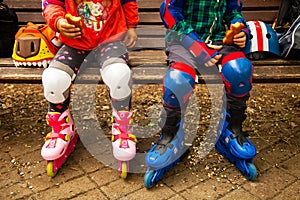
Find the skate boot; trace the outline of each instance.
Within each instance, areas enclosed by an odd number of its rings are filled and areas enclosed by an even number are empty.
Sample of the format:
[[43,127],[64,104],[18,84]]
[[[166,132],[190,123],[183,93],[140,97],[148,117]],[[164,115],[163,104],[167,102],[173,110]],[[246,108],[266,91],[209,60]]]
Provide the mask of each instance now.
[[73,121],[70,114],[70,110],[68,109],[62,113],[56,112],[48,112],[46,116],[46,120],[48,125],[52,127],[52,132],[48,133],[45,139],[45,142],[42,148],[41,153],[42,157],[46,160],[47,168],[47,176],[54,177],[57,173],[58,169],[62,166],[66,159],[71,153],[73,151],[78,140],[78,135],[75,131]]
[[181,157],[188,149],[184,142],[184,132],[182,128],[182,123],[181,123],[175,127],[166,126],[162,129],[159,141],[153,144],[151,148],[147,154],[145,159],[148,166],[147,170],[144,177],[144,184],[146,188],[150,188],[154,186],[154,184],[161,180],[164,174],[175,166],[179,162]]
[[217,141],[215,144],[216,149],[226,158],[238,168],[244,176],[251,180],[255,179],[257,175],[257,171],[253,161],[253,159],[256,155],[256,149],[254,145],[250,140],[247,134],[242,131],[242,122],[247,118],[243,111],[231,111],[230,115],[223,107],[222,112],[222,116],[220,120],[217,135]]
[[132,118],[133,112],[131,111],[119,111],[113,110],[113,120],[114,122],[112,126],[112,139],[113,153],[114,157],[118,160],[118,170],[120,174],[120,175],[124,180],[127,176],[127,172],[129,172],[129,161],[133,159],[135,157],[136,153],[136,145],[137,141],[136,137],[131,133],[133,133],[133,129],[131,124],[132,122]]

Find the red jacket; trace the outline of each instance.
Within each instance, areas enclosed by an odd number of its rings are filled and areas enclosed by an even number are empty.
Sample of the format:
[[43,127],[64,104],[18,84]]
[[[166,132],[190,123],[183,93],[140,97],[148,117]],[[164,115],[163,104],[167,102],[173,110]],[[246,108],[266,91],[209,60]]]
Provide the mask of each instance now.
[[127,31],[128,27],[136,27],[138,23],[138,9],[136,0],[43,0],[43,15],[48,25],[54,30],[58,32],[56,25],[57,20],[64,17],[67,12],[74,16],[81,16],[84,22],[83,31],[83,36],[79,39],[73,39],[67,38],[60,34],[60,39],[67,45],[77,49],[88,50],[92,50],[101,43],[106,41],[114,36],[122,34]]

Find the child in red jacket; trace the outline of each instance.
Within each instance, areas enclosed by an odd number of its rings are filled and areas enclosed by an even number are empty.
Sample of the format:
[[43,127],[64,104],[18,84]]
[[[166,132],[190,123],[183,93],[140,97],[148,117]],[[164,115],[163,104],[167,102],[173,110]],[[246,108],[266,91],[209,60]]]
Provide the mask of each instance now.
[[[108,89],[111,101],[114,121],[112,129],[113,152],[115,157],[119,160],[120,165],[126,165],[136,155],[136,138],[132,133],[132,127],[130,123],[132,119],[131,97],[132,93],[131,88],[131,71],[127,64],[127,48],[133,47],[137,39],[137,35],[135,29],[138,23],[138,9],[136,0],[123,0],[119,1],[107,0],[43,0],[43,14],[48,25],[54,30],[60,33],[59,38],[64,44],[57,53],[47,69],[43,70],[42,81],[44,89],[44,96],[48,100],[49,104],[48,112],[46,118],[48,125],[52,127],[52,131],[46,136],[46,141],[42,148],[41,153],[42,157],[47,161],[47,172],[49,176],[55,176],[58,168],[62,165],[65,160],[66,156],[72,152],[79,136],[75,132],[73,123],[69,108],[70,98],[70,89],[82,64],[88,61],[92,54],[99,65],[102,78]],[[120,174],[124,179],[127,174],[126,170]]]

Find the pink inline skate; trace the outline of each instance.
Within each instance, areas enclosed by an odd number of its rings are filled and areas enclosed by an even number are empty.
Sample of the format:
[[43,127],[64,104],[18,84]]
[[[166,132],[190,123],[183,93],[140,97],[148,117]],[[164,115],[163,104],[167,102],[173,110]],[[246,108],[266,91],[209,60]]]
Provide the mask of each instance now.
[[51,177],[55,176],[58,170],[62,165],[70,154],[73,151],[78,140],[78,135],[75,130],[72,118],[68,108],[64,113],[54,112],[48,112],[46,116],[46,120],[48,125],[52,127],[52,132],[48,133],[45,139],[45,143],[42,148],[41,153],[42,157],[46,160],[47,166],[47,175]]
[[113,153],[114,157],[118,160],[118,170],[120,174],[120,175],[124,180],[127,176],[127,172],[129,172],[129,161],[135,157],[136,153],[136,144],[137,140],[135,136],[132,134],[133,130],[131,123],[132,123],[132,118],[133,112],[131,111],[117,111],[113,109],[113,122],[114,122],[112,126],[112,139]]

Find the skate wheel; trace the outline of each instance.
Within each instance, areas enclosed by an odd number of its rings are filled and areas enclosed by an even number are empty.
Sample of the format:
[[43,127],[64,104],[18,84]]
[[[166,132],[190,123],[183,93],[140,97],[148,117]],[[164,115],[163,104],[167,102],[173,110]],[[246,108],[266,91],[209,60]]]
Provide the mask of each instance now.
[[50,177],[54,177],[55,176],[57,172],[54,172],[54,165],[53,161],[49,161],[47,165],[46,171],[47,169],[47,175]]
[[122,162],[121,165],[121,169],[120,174],[121,178],[126,179],[127,175],[127,170],[128,166],[127,168],[127,162]]
[[144,186],[149,189],[150,188],[154,186],[154,182],[152,180],[155,174],[155,171],[150,170],[152,171],[147,171],[145,175],[144,176]]
[[247,163],[247,166],[249,170],[249,174],[247,174],[247,178],[250,180],[254,180],[257,176],[257,171],[255,165],[252,163]]

